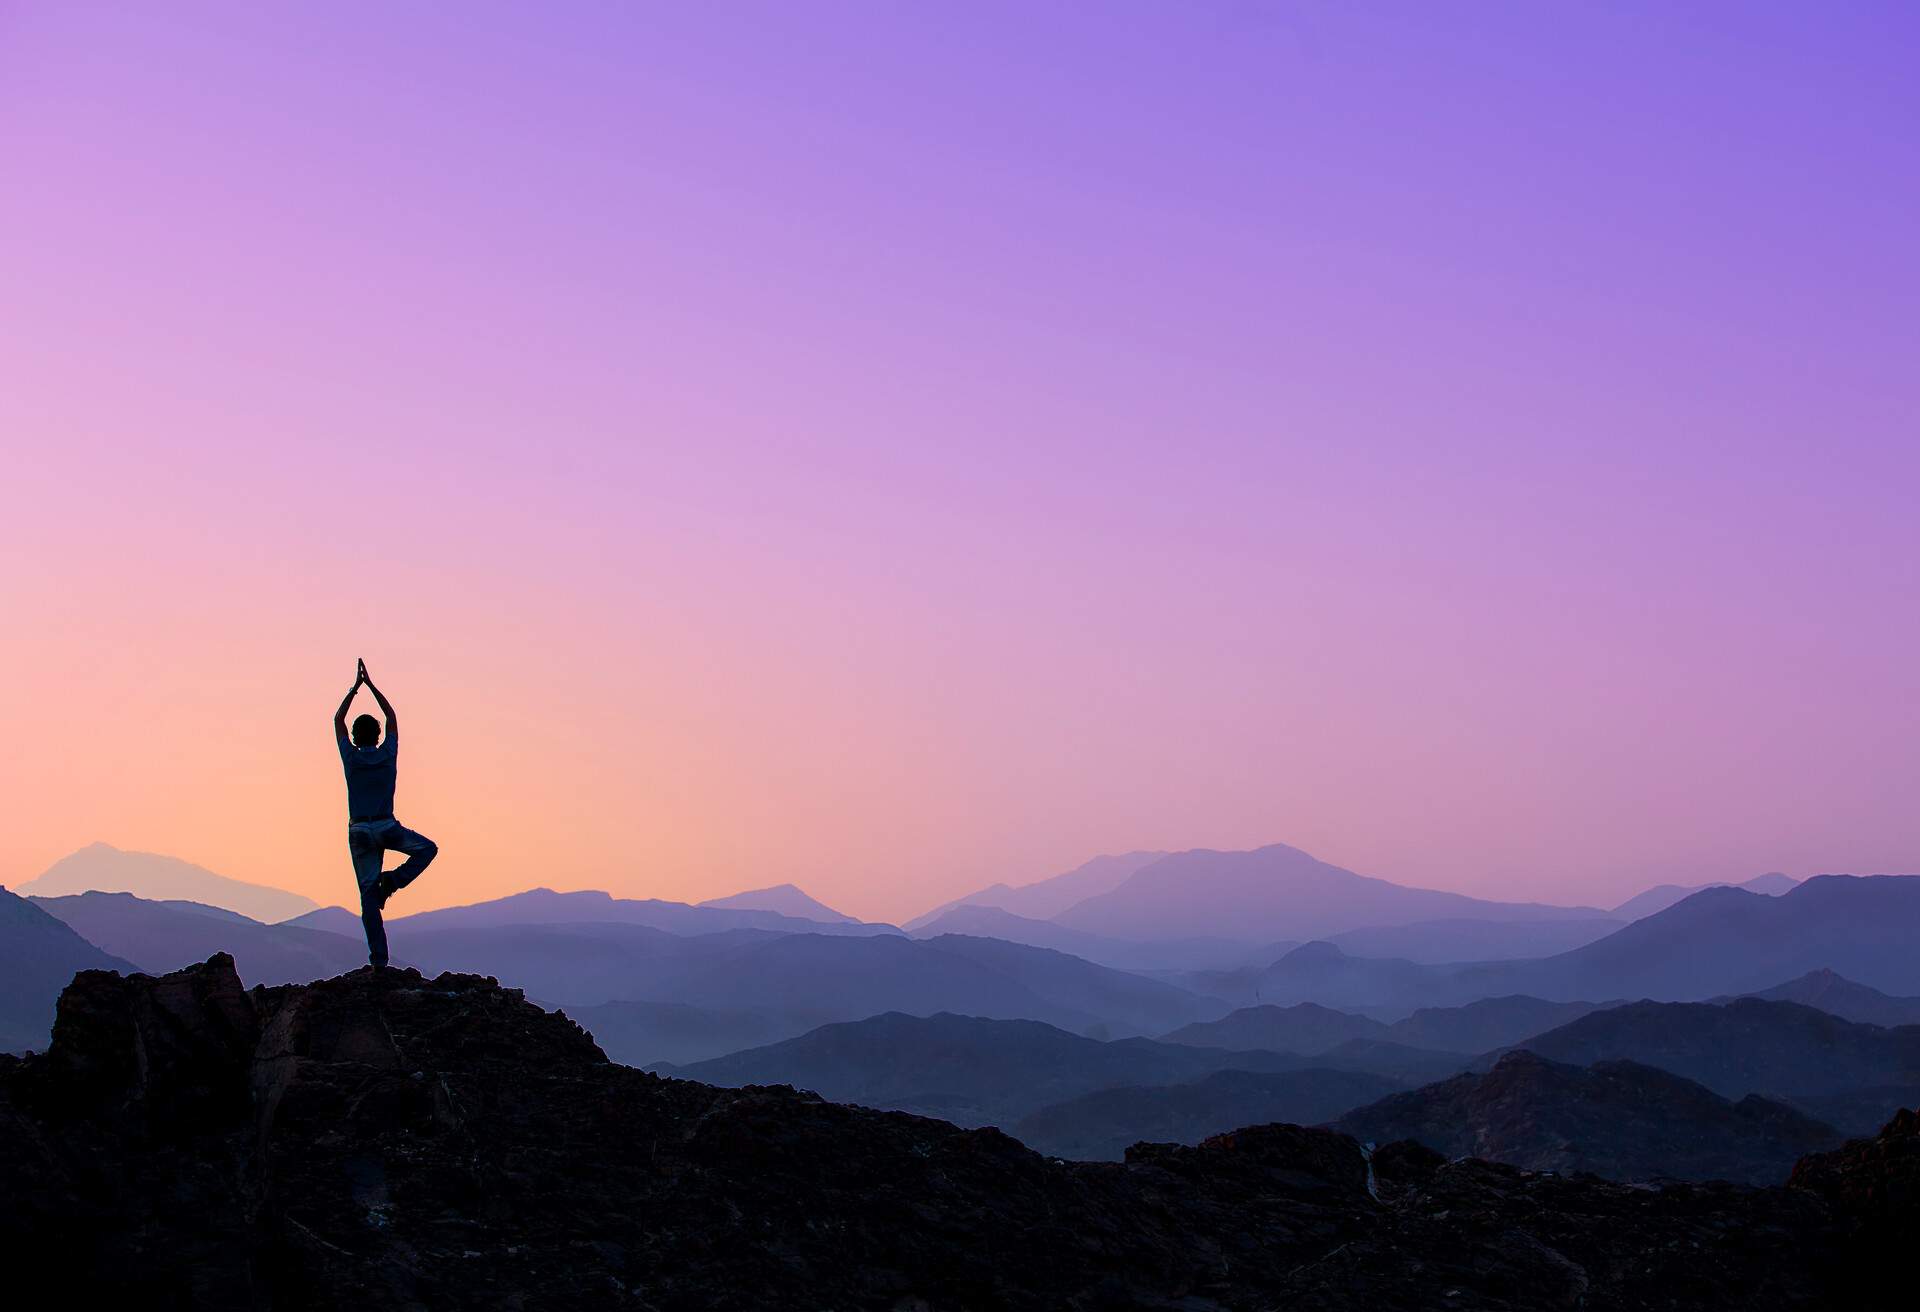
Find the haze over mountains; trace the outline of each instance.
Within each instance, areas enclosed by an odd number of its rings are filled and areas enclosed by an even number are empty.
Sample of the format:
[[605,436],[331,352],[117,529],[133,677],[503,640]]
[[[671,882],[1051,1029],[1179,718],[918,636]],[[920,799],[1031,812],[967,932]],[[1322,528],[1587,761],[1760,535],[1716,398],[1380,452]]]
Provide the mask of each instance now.
[[944,913],[960,906],[994,907],[1030,919],[1051,919],[1087,898],[1111,891],[1133,876],[1136,872],[1168,854],[1157,851],[1137,851],[1125,854],[1097,856],[1070,871],[1018,887],[999,882],[935,908],[903,924],[908,932],[920,929]]
[[304,896],[273,887],[229,878],[173,856],[121,850],[97,841],[54,863],[38,877],[17,886],[15,892],[28,897],[52,897],[97,891],[130,893],[151,901],[178,900],[225,908],[257,921],[275,923],[316,909],[318,904]]
[[0,887],[0,1052],[13,1052],[43,1047],[52,1027],[56,999],[77,971],[97,969],[132,971],[133,964],[107,953],[28,900]]
[[1636,920],[1664,909],[1706,888],[1733,887],[1767,895],[1778,895],[1786,892],[1800,882],[1780,872],[1770,872],[1745,881],[1724,881],[1695,885],[1662,884],[1646,890],[1612,908],[1611,916],[1624,920]]
[[[981,891],[1018,907],[962,901],[897,927],[853,921],[787,884],[693,904],[546,889],[389,919],[396,964],[499,979],[585,1023],[616,1061],[678,1071],[717,1085],[794,1084],[834,1098],[1006,1129],[1054,1155],[1117,1158],[1142,1138],[1188,1142],[1259,1120],[1333,1120],[1397,1096],[1395,1127],[1447,1153],[1472,1136],[1477,1155],[1547,1169],[1653,1172],[1664,1154],[1629,1141],[1646,1128],[1609,1108],[1631,1104],[1695,1145],[1659,1169],[1762,1179],[1825,1135],[1868,1132],[1920,1094],[1913,1016],[1920,980],[1908,946],[1920,932],[1920,880],[1900,876],[1756,880],[1774,893],[1711,885],[1635,922],[1585,908],[1490,902],[1386,884],[1275,845],[1250,852],[1139,853],[1098,860],[1030,888]],[[247,983],[288,984],[350,972],[365,959],[357,915],[342,908],[312,908],[273,925],[196,901],[90,891],[22,901],[0,923],[0,962],[55,961],[53,972],[9,965],[8,1047],[41,1047],[58,987],[87,965],[161,973],[229,952]],[[1301,943],[1277,935],[1379,918]],[[1363,945],[1407,947],[1409,956],[1365,956]],[[1128,938],[1153,913],[1158,936]],[[1181,920],[1181,897],[1207,913]],[[1524,1048],[1536,1065],[1501,1059]]]
[[858,923],[856,918],[841,913],[816,900],[790,882],[703,901],[697,906],[709,908],[770,911],[784,916],[824,923]]
[[1749,1095],[1736,1102],[1667,1071],[1629,1061],[1608,1060],[1590,1066],[1552,1062],[1527,1050],[1506,1055],[1485,1074],[1465,1074],[1415,1091],[1395,1094],[1339,1117],[1334,1127],[1367,1142],[1417,1141],[1449,1157],[1474,1156],[1531,1170],[1593,1173],[1616,1179],[1730,1180],[1759,1185],[1780,1183],[1800,1157],[1837,1146],[1843,1137],[1831,1127],[1787,1106]]
[[1145,865],[1109,891],[1086,898],[1052,918],[1067,927],[1110,937],[1136,940],[1206,936],[1245,937],[1254,925],[1264,939],[1313,939],[1363,928],[1446,919],[1506,921],[1605,918],[1598,909],[1487,901],[1455,893],[1404,887],[1326,864],[1295,848],[1274,844],[1247,852],[1190,851],[1169,855]]

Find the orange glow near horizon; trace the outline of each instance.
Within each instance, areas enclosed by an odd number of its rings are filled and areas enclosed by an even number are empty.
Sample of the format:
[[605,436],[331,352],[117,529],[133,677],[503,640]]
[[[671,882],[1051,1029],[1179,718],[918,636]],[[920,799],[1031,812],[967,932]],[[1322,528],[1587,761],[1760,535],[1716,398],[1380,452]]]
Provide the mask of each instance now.
[[787,881],[854,915],[898,921],[986,883],[1040,879],[1104,852],[1289,843],[1367,875],[1488,896],[1611,905],[1654,882],[1920,869],[1920,531],[1911,213],[1920,205],[1919,85],[1883,24],[1779,5],[1741,21],[1542,6],[1461,23],[1420,5],[1342,8],[1243,28],[1193,6],[1128,6],[1126,21],[1036,6],[221,7],[191,24],[157,8],[43,5],[0,14],[0,164],[19,185],[0,209],[0,435],[9,496],[0,523],[1,883],[19,884],[88,841],[167,854],[334,904],[354,898],[330,715],[362,655],[403,716],[398,815],[443,850],[394,915],[547,885],[689,901]]

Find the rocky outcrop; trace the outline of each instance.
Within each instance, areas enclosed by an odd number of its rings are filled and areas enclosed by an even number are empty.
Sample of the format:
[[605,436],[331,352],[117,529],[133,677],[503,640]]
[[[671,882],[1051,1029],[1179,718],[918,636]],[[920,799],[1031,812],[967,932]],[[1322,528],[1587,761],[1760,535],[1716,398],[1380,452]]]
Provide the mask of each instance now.
[[[1839,1206],[1845,1188],[1634,1187],[1536,1174],[1394,1144],[1371,1153],[1343,1134],[1283,1125],[1245,1128],[1190,1147],[1136,1145],[1124,1163],[1060,1163],[1030,1152],[1000,1132],[839,1105],[784,1087],[723,1090],[613,1065],[564,1014],[544,1012],[487,978],[364,971],[308,985],[242,991],[227,957],[159,979],[86,971],[65,993],[48,1053],[0,1065],[0,1240],[13,1297],[55,1294],[63,1305],[233,1309],[680,1309],[798,1307],[849,1309],[1626,1308],[1812,1308],[1831,1305],[1832,1272],[1875,1204]],[[1820,1178],[1847,1182],[1858,1168],[1840,1162]]]

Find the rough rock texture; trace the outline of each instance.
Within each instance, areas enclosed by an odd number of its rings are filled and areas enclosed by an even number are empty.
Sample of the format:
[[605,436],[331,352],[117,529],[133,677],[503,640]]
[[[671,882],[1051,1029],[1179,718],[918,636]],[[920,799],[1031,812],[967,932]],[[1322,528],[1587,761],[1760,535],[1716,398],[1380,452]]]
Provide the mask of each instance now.
[[1845,1304],[1869,1306],[1887,1290],[1905,1289],[1912,1298],[1911,1244],[1920,1230],[1920,1112],[1903,1108],[1874,1138],[1853,1140],[1836,1150],[1803,1158],[1792,1174],[1791,1186],[1822,1196],[1852,1235],[1851,1258],[1838,1272],[1846,1291]]
[[997,1132],[832,1104],[784,1087],[723,1090],[612,1065],[565,1015],[545,1013],[487,978],[361,972],[308,985],[242,991],[227,957],[160,979],[85,971],[65,994],[48,1054],[0,1063],[0,1255],[21,1307],[54,1293],[63,1306],[238,1309],[845,1309],[1588,1308],[1811,1308],[1828,1306],[1852,1235],[1889,1224],[1871,1179],[1897,1148],[1854,1145],[1809,1170],[1819,1188],[1633,1187],[1535,1174],[1393,1144],[1371,1155],[1342,1135],[1281,1124],[1238,1130],[1191,1148],[1137,1145],[1124,1163],[1054,1163]]

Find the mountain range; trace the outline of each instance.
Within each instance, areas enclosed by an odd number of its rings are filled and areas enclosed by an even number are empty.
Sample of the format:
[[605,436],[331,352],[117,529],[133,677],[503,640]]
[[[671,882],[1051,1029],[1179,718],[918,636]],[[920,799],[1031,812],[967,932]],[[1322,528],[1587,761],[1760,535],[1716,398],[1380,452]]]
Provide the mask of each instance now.
[[1632,1061],[1610,1060],[1584,1066],[1551,1061],[1527,1050],[1506,1054],[1486,1073],[1465,1073],[1443,1082],[1388,1097],[1339,1117],[1332,1127],[1363,1141],[1415,1140],[1449,1157],[1473,1156],[1536,1171],[1589,1172],[1625,1182],[1656,1179],[1727,1180],[1758,1185],[1783,1183],[1800,1156],[1838,1146],[1842,1136],[1832,1128],[1788,1106],[1750,1095],[1734,1102],[1691,1080]]
[[1600,909],[1489,901],[1455,893],[1406,887],[1338,868],[1282,843],[1247,851],[1192,850],[1165,856],[1143,865],[1113,889],[1090,896],[1050,918],[1069,928],[1108,937],[1138,941],[1187,937],[1259,938],[1264,941],[1317,939],[1356,929],[1448,919],[1516,921],[1606,919]]
[[[1920,997],[1896,997],[1854,982],[1829,969],[1823,968],[1770,988],[1742,995],[1763,1000],[1792,1002],[1812,1007],[1848,1020],[1886,1027],[1920,1024]],[[1728,996],[1712,999],[1717,1002],[1733,1001]]]
[[34,905],[57,919],[91,943],[149,973],[163,974],[224,951],[232,955],[250,983],[270,984],[302,982],[347,971],[366,962],[365,944],[333,933],[293,926],[261,924],[229,910],[185,901],[152,901],[127,893],[90,892],[69,896],[33,898]]
[[1144,867],[1167,855],[1160,851],[1137,851],[1124,854],[1097,856],[1067,872],[1017,887],[1000,882],[936,907],[902,925],[909,933],[923,928],[948,911],[963,906],[994,907],[1028,919],[1050,919],[1088,897],[1111,891]]
[[99,969],[130,972],[136,968],[129,962],[106,952],[30,901],[0,887],[0,1053],[45,1048],[54,1019],[56,999],[78,971]]
[[1628,921],[1639,919],[1665,909],[1706,888],[1719,887],[1734,887],[1763,895],[1776,896],[1791,890],[1799,881],[1780,872],[1772,872],[1741,882],[1718,882],[1694,885],[1663,884],[1647,889],[1613,908],[1609,915]]
[[755,906],[694,905],[658,899],[618,898],[599,890],[561,892],[538,888],[478,903],[389,918],[389,926],[405,925],[413,930],[593,922],[635,924],[683,935],[710,933],[733,929],[756,929],[795,933],[876,935],[898,935],[901,931],[889,925],[870,924],[847,919],[813,920]]
[[315,909],[319,905],[310,899],[278,888],[232,879],[172,856],[122,850],[97,841],[57,861],[42,874],[16,887],[21,896],[54,897],[92,892],[129,893],[153,901],[179,900],[226,909],[263,923],[276,923]]
[[1901,1306],[1906,1237],[1920,1221],[1911,1165],[1920,1158],[1920,1117],[1900,1117],[1875,1138],[1801,1160],[1787,1188],[1633,1187],[1468,1159],[1452,1162],[1405,1141],[1368,1151],[1344,1133],[1286,1125],[1247,1126],[1191,1147],[1143,1145],[1121,1166],[1050,1161],[997,1132],[823,1102],[787,1088],[729,1090],[613,1066],[579,1028],[482,977],[360,972],[304,985],[245,991],[226,957],[159,979],[84,972],[70,988],[53,1048],[28,1060],[0,1058],[0,1262],[24,1305],[275,1308],[540,1307],[1092,1308],[1498,1309],[1563,1307],[1805,1310]]
[[728,896],[710,899],[697,903],[700,907],[733,910],[769,911],[783,916],[826,924],[856,924],[860,922],[819,902],[790,882],[764,888],[745,891]]
[[937,1116],[964,1126],[1009,1126],[1043,1107],[1105,1088],[1130,1085],[1168,1085],[1226,1069],[1277,1073],[1311,1068],[1315,1063],[1296,1055],[1271,1052],[1232,1052],[1137,1038],[1112,1041],[1092,1039],[1037,1022],[945,1014],[922,1016],[891,1013],[819,1028],[797,1038],[671,1069],[674,1076],[727,1087],[779,1084],[808,1089],[834,1101]]
[[1392,1024],[1306,1002],[1286,1006],[1264,1005],[1240,1009],[1219,1020],[1189,1024],[1163,1036],[1166,1041],[1229,1048],[1263,1048],[1314,1055],[1354,1040],[1375,1040],[1446,1053],[1475,1053],[1514,1044],[1600,1009],[1602,1004],[1582,1002],[1558,1003],[1522,996],[1483,999],[1456,1007],[1423,1008]]
[[1888,1028],[1844,1020],[1826,1012],[1791,1002],[1743,998],[1725,1004],[1640,1002],[1597,1011],[1524,1041],[1526,1049],[1544,1058],[1584,1066],[1603,1061],[1625,1060],[1656,1067],[1696,1081],[1729,1099],[1754,1094],[1797,1106],[1851,1134],[1871,1133],[1899,1108],[1920,1103],[1920,1025]]

